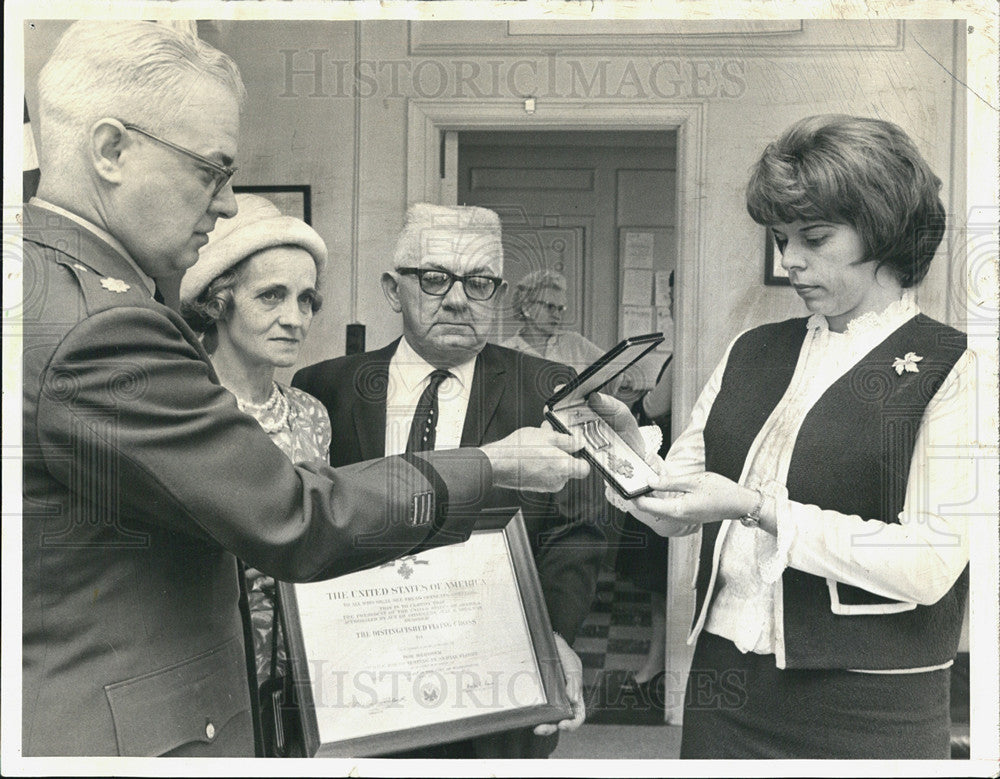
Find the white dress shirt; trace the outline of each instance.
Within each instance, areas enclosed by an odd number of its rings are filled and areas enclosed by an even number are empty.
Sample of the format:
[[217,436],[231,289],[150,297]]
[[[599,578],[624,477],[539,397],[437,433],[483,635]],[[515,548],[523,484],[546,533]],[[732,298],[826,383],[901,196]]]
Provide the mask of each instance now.
[[[851,322],[844,334],[830,331],[824,316],[812,315],[790,385],[752,444],[739,482],[775,497],[778,537],[731,520],[724,521],[715,547],[719,560],[713,598],[693,629],[688,642],[693,642],[701,628],[732,640],[741,651],[775,655],[778,668],[785,668],[781,576],[786,566],[906,603],[894,610],[935,603],[948,591],[968,562],[968,520],[978,509],[970,504],[969,473],[974,473],[975,421],[975,353],[965,351],[926,408],[913,452],[903,509],[899,525],[848,515],[789,500],[785,484],[795,440],[806,414],[826,390],[878,344],[919,312],[910,293],[879,314],[867,314]],[[705,459],[703,429],[723,379],[729,349],[695,404],[689,426],[673,445],[661,467],[662,474],[676,476],[704,471]],[[830,605],[844,613],[858,613],[858,607]]]
[[[435,368],[414,351],[403,336],[389,364],[386,406],[385,456],[405,453],[413,417],[421,395],[426,387]],[[452,376],[442,382],[438,390],[438,414],[435,437],[435,450],[459,448],[470,396],[476,357],[449,370]]]

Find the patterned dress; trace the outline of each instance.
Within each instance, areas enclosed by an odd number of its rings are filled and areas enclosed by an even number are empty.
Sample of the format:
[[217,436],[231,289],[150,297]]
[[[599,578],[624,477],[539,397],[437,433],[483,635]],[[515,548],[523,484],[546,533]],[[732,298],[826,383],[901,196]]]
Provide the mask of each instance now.
[[[275,382],[275,392],[280,394],[279,402],[260,408],[241,407],[256,419],[278,447],[294,462],[313,460],[327,460],[332,433],[328,413],[322,404],[311,395],[301,390]],[[258,685],[263,685],[270,677],[273,640],[272,629],[276,586],[274,579],[249,566],[246,570],[246,580],[251,618]],[[279,624],[277,640],[278,657],[277,670],[279,675],[288,673],[285,640]]]

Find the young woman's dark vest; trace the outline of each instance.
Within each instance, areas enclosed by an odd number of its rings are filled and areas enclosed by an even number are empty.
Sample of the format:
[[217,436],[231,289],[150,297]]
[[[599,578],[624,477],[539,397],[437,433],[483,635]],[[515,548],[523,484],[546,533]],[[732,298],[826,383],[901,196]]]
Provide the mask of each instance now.
[[[829,388],[808,413],[797,436],[786,481],[790,500],[895,524],[904,503],[912,452],[925,408],[967,346],[965,334],[919,314],[900,327]],[[782,577],[786,668],[902,669],[935,666],[952,660],[957,649],[968,586],[968,565],[950,591],[935,604],[889,613],[847,615],[832,613],[832,595],[825,579],[788,567]],[[740,337],[732,348],[719,391],[704,429],[706,469],[738,481],[751,444],[789,386],[806,332],[806,318],[761,326]],[[704,526],[697,579],[696,621],[707,596],[720,522]],[[840,604],[894,604],[890,600],[849,585],[837,584]],[[892,367],[893,360],[910,352],[923,357],[918,372],[897,373]],[[857,542],[879,545],[878,533]]]

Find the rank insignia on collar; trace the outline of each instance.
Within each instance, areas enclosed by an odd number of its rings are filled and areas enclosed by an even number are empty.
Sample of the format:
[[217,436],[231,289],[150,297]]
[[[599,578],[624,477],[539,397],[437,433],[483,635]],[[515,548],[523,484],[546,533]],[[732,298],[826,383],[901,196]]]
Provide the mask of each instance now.
[[109,277],[107,277],[100,280],[101,286],[110,291],[118,293],[122,293],[127,292],[131,286],[122,280]]
[[83,265],[79,263],[73,263],[73,267],[77,269],[78,270],[85,272],[89,270]]

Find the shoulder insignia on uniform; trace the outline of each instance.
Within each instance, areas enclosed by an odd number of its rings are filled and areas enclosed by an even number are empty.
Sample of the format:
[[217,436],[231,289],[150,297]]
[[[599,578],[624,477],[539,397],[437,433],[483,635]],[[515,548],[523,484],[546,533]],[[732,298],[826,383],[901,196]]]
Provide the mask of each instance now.
[[414,494],[413,499],[412,511],[409,520],[410,525],[417,527],[430,523],[434,517],[435,500],[433,490]]
[[101,286],[110,291],[118,293],[122,293],[126,292],[130,289],[130,285],[123,280],[107,277],[100,280]]

